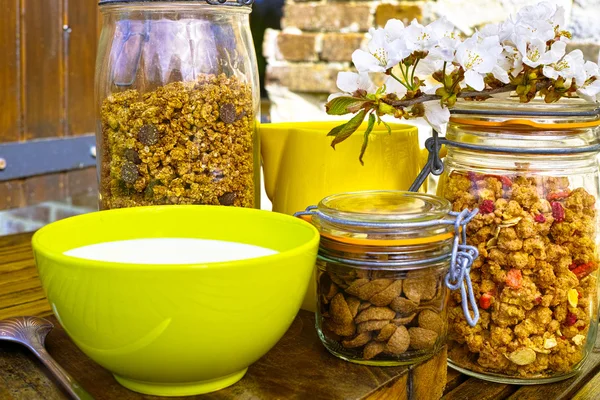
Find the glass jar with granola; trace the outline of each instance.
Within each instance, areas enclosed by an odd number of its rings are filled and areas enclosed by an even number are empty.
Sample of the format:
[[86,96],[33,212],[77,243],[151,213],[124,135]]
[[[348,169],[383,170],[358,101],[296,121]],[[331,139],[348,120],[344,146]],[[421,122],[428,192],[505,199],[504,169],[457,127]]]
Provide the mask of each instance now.
[[430,357],[446,345],[447,321],[446,305],[448,298],[446,279],[453,260],[473,260],[476,251],[473,247],[471,253],[456,252],[453,259],[453,249],[458,250],[456,235],[458,229],[455,225],[458,218],[464,225],[470,218],[467,211],[461,215],[450,214],[450,202],[436,196],[398,191],[369,191],[333,195],[322,200],[318,207],[310,208],[304,213],[322,233],[317,264],[317,307],[316,318],[318,333],[324,346],[333,354],[348,361],[369,365],[406,365]]
[[96,73],[97,127],[97,153],[100,188],[99,199],[101,209],[168,204],[205,204],[250,207],[259,207],[260,192],[259,149],[257,130],[259,111],[259,92],[256,61],[249,25],[250,0],[181,0],[177,1],[143,0],[100,0],[100,6],[103,17],[103,27],[99,44]]
[[461,297],[450,295],[448,312],[450,365],[465,373],[496,382],[511,383],[545,383],[564,379],[577,373],[594,344],[598,325],[597,277],[598,273],[598,164],[600,113],[588,103],[571,99],[550,105],[535,101],[528,105],[516,104],[507,99],[468,103],[453,113],[446,136],[447,154],[438,194],[451,202],[454,210],[479,209],[478,213],[466,227],[467,243],[478,248],[479,257],[474,263],[470,274],[481,315],[476,327],[468,326],[461,311]]

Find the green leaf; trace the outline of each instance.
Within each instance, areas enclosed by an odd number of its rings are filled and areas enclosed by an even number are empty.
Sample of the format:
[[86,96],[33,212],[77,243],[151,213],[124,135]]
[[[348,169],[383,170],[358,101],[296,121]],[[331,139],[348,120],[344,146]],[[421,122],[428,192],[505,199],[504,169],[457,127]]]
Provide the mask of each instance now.
[[327,135],[328,136],[337,136],[341,129],[342,129],[345,127],[347,123],[342,124],[332,129]]
[[345,124],[343,126],[337,133],[331,144],[331,145],[335,150],[335,145],[336,145],[342,142],[352,135],[358,128],[364,120],[367,111],[363,109],[357,114],[349,121]]
[[338,97],[331,100],[325,107],[328,114],[333,115],[343,115],[355,112],[363,106],[367,101],[363,99],[359,99],[352,97]]
[[364,165],[363,158],[364,154],[366,150],[367,149],[369,136],[373,129],[376,120],[375,116],[372,112],[369,117],[368,124],[367,128],[364,134],[363,145],[362,143],[361,152],[359,158],[361,165]]

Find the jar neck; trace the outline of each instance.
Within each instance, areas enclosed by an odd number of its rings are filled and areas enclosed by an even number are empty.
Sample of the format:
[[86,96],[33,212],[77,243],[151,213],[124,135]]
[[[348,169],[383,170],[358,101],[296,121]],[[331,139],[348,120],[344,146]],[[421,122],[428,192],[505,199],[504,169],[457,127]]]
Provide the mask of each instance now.
[[319,250],[319,258],[325,261],[356,265],[366,268],[415,270],[431,267],[432,264],[441,263],[448,265],[452,253],[453,238],[440,242],[406,246],[364,246],[344,243],[322,237]]

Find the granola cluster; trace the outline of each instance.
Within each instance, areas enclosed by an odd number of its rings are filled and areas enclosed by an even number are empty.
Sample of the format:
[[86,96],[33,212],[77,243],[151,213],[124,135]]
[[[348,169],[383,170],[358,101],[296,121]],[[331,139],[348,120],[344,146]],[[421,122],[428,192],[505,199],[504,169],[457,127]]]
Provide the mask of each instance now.
[[446,325],[445,302],[447,297],[442,273],[410,273],[401,280],[398,273],[389,271],[364,270],[351,268],[326,268],[319,273],[318,293],[320,309],[318,322],[326,344],[331,350],[351,360],[394,361],[409,363],[432,354],[446,342]]
[[456,364],[475,371],[490,372],[523,377],[539,377],[568,372],[583,359],[590,323],[594,323],[597,298],[596,277],[598,258],[596,250],[596,198],[581,187],[573,190],[569,189],[569,179],[565,177],[541,177],[484,175],[453,171],[442,184],[441,194],[453,203],[454,211],[479,208],[479,213],[467,227],[468,244],[478,247],[480,255],[472,267],[471,276],[481,315],[480,321],[474,328],[468,325],[462,312],[460,294],[452,293],[449,304],[449,325],[450,357]]
[[254,158],[258,150],[254,148],[254,114],[251,88],[235,77],[222,75],[200,75],[196,81],[170,83],[150,92],[140,93],[136,90],[128,90],[110,95],[103,102],[101,109],[102,139],[101,158],[101,208],[105,209],[160,204],[199,204],[228,205],[254,207]]

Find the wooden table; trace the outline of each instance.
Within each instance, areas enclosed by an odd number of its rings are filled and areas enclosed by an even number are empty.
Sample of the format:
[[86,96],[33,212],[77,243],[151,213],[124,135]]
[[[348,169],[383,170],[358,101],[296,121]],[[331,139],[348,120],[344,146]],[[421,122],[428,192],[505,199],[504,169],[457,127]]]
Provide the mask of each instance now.
[[[246,376],[238,383],[229,388],[208,395],[189,397],[199,399],[315,399],[333,400],[338,399],[396,399],[419,400],[438,399],[443,393],[443,399],[506,399],[517,400],[600,399],[600,375],[595,375],[600,369],[600,353],[593,353],[589,358],[583,373],[576,377],[555,384],[532,386],[517,386],[490,383],[465,376],[445,367],[445,350],[426,362],[412,367],[366,367],[344,362],[330,355],[319,342],[314,329],[314,317],[309,313],[301,311],[283,339],[265,356],[250,368]],[[49,353],[97,399],[118,400],[159,399],[134,393],[118,385],[109,372],[97,365],[77,349],[51,314],[36,272],[30,245],[31,233],[0,238],[0,319],[20,315],[45,316],[57,326],[46,339]],[[36,359],[19,345],[0,342],[0,399],[31,400],[51,400],[67,398]]]

